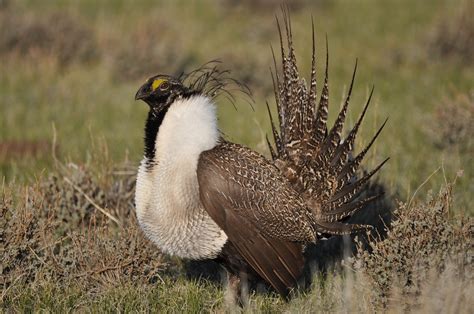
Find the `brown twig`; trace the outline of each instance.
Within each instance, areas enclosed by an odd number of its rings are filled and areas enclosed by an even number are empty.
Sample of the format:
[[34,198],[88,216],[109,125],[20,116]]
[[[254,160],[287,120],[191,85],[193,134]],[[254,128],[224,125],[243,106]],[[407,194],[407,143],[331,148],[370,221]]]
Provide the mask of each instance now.
[[98,204],[94,202],[94,200],[89,197],[83,190],[72,182],[67,178],[65,176],[64,180],[69,184],[77,191],[84,196],[89,203],[106,216],[113,221],[120,227],[122,227],[122,226],[118,219],[116,218],[108,212],[103,208],[98,205]]
[[90,270],[80,274],[78,274],[74,277],[77,278],[82,277],[88,275],[99,274],[110,270],[114,270],[125,267],[133,263],[133,259],[132,261],[130,261],[121,265],[116,266],[112,266],[104,267],[100,269],[96,270]]

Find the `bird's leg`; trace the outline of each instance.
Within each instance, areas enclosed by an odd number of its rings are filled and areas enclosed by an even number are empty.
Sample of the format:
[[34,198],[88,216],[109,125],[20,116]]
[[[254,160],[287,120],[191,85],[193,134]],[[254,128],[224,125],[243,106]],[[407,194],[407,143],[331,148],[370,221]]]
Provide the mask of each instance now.
[[238,305],[240,305],[241,294],[240,283],[240,278],[236,275],[230,272],[227,272],[227,285],[226,298],[226,303],[232,307],[234,307]]
[[227,272],[227,282],[228,282],[226,294],[226,303],[232,307],[239,306],[239,307],[243,307],[248,303],[244,299],[242,293],[242,282],[240,276],[237,275],[231,272]]

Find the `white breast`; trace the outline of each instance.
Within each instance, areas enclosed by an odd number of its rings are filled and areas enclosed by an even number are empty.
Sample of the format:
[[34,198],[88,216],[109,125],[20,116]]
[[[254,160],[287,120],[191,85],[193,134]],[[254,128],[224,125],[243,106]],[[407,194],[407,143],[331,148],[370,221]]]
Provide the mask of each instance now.
[[171,105],[159,129],[155,147],[155,165],[150,169],[146,169],[146,159],[143,160],[138,172],[136,192],[136,210],[139,223],[147,236],[166,253],[186,258],[197,259],[212,258],[217,256],[227,239],[225,234],[210,217],[205,211],[199,199],[199,188],[196,174],[198,159],[201,152],[212,148],[216,145],[219,135],[216,118],[215,107],[208,97],[201,96],[194,96],[190,98],[178,100]]

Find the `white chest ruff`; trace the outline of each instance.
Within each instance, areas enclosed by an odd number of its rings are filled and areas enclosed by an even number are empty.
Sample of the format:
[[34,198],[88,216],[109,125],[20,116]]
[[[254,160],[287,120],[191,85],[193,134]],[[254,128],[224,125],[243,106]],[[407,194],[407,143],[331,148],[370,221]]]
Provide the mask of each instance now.
[[159,129],[155,147],[155,165],[150,169],[146,169],[146,160],[143,160],[138,173],[135,199],[137,216],[140,224],[146,235],[165,253],[185,258],[196,259],[212,258],[218,255],[227,239],[225,234],[210,217],[203,208],[199,196],[199,188],[196,174],[198,159],[201,152],[213,148],[216,144],[219,136],[215,114],[215,108],[208,98],[201,96],[196,96],[188,99],[178,100],[170,107]]

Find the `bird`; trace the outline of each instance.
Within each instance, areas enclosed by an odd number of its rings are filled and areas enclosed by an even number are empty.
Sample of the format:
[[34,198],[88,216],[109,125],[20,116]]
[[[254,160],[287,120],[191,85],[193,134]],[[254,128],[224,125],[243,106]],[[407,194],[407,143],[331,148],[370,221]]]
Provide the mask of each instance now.
[[230,283],[239,289],[243,278],[252,277],[261,278],[285,299],[298,287],[305,265],[304,251],[308,244],[315,243],[333,235],[349,234],[370,229],[370,225],[347,223],[347,218],[357,211],[362,210],[380,195],[360,198],[361,191],[389,159],[384,160],[371,171],[358,174],[363,159],[387,122],[383,122],[369,142],[358,154],[354,154],[355,139],[373,94],[373,88],[358,119],[344,138],[342,133],[357,70],[357,59],[355,64],[348,93],[332,127],[328,127],[329,86],[328,81],[329,55],[327,37],[325,72],[321,95],[317,96],[315,33],[312,22],[312,56],[309,86],[300,74],[296,60],[290,18],[284,16],[284,27],[277,18],[281,52],[281,69],[272,48],[274,68],[272,76],[279,127],[275,123],[268,102],[267,107],[272,129],[273,142],[266,137],[271,159],[243,145],[229,141],[219,132],[216,109],[216,95],[228,92],[226,87],[229,82],[237,82],[216,66],[204,66],[185,75],[175,76],[159,74],[148,79],[137,91],[134,99],[143,101],[150,107],[145,125],[144,154],[137,173],[135,201],[137,219],[145,235],[166,254],[190,260],[216,260],[227,270]]

